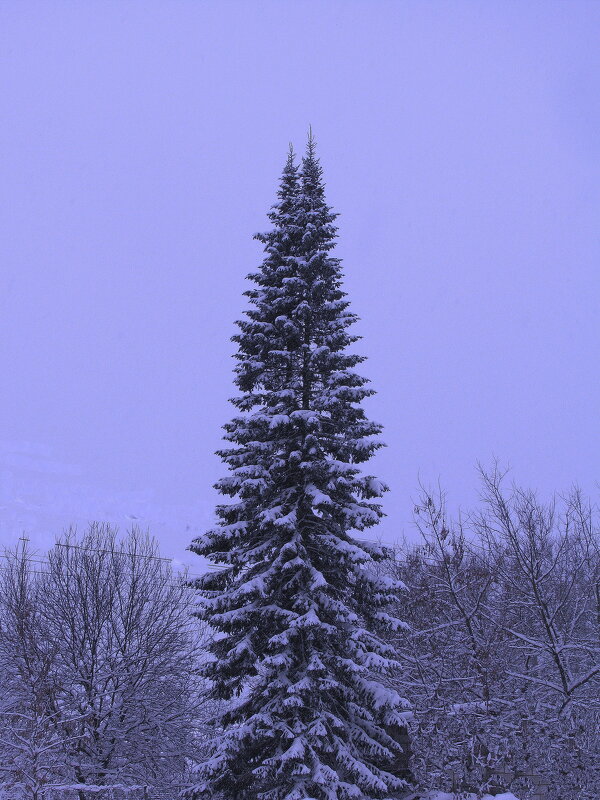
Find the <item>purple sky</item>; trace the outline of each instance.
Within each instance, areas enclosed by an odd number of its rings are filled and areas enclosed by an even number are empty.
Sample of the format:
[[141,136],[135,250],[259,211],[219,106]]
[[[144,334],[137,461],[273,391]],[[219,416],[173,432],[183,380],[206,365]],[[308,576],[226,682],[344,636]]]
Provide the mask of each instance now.
[[363,368],[380,394],[369,403],[370,415],[384,423],[389,447],[374,460],[372,469],[391,485],[381,532],[388,541],[408,533],[418,479],[443,482],[455,503],[467,505],[476,497],[475,461],[510,463],[515,478],[547,492],[576,483],[595,494],[599,475],[600,117],[600,4],[596,2],[280,2],[33,2],[6,0],[0,6],[1,155],[0,264],[0,541],[10,542],[24,530],[48,542],[68,519],[141,517],[161,538],[164,552],[195,564],[183,551],[192,533],[210,523],[216,494],[210,485],[224,472],[213,452],[220,444],[220,426],[231,414],[233,322],[243,309],[244,277],[262,258],[252,233],[264,229],[290,139],[302,151],[308,125],[313,124],[331,201],[341,215],[338,254],[344,259],[347,291],[360,318],[361,350],[369,357]]

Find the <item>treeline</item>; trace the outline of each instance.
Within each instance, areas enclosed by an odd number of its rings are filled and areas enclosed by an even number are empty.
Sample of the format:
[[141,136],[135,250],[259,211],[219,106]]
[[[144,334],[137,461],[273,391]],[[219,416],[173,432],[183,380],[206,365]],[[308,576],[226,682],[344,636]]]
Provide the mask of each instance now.
[[[410,740],[409,771],[415,789],[495,794],[510,789],[522,800],[532,797],[545,785],[547,800],[594,800],[600,784],[600,535],[595,511],[577,490],[545,505],[529,490],[505,488],[498,470],[482,474],[483,498],[480,508],[453,521],[447,514],[442,493],[423,492],[415,516],[422,540],[396,548],[381,568],[407,586],[397,612],[407,625],[392,640],[402,668],[389,676],[389,683],[407,700],[406,722]],[[84,800],[102,787],[138,788],[140,794],[174,792],[189,782],[191,769],[209,754],[216,716],[210,685],[198,677],[209,633],[194,616],[195,593],[160,555],[155,542],[137,530],[120,539],[108,526],[93,525],[83,538],[70,532],[41,559],[22,545],[4,555],[0,577],[0,784],[7,797],[34,799],[65,794]]]

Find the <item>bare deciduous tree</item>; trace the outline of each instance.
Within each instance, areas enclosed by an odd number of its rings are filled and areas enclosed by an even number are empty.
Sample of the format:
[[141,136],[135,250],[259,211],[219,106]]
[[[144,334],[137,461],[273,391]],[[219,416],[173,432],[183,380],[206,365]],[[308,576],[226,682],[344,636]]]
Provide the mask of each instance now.
[[[23,549],[10,555],[4,577],[0,646],[6,674],[17,676],[2,687],[5,701],[14,696],[13,712],[23,714],[21,708],[34,709],[36,724],[43,729],[34,735],[33,720],[25,719],[32,732],[22,735],[28,746],[39,738],[36,757],[23,751],[22,757],[44,782],[76,786],[82,799],[85,795],[85,786],[148,784],[158,786],[180,781],[194,750],[195,726],[198,714],[198,680],[196,676],[199,648],[198,627],[191,617],[193,595],[183,580],[175,577],[168,561],[160,558],[155,541],[135,529],[120,541],[113,528],[94,524],[81,540],[72,531],[52,548],[41,575],[32,569],[34,565]],[[0,746],[14,749],[16,717],[4,714],[9,732]],[[61,768],[54,768],[50,755],[56,752]],[[19,606],[9,599],[20,593],[24,596]]]
[[7,555],[7,564],[0,577],[0,755],[0,780],[6,789],[29,796],[36,800],[45,785],[59,776],[64,758],[64,737],[55,705],[56,687],[56,659],[59,646],[48,635],[42,608],[41,588],[32,569],[25,545],[21,545],[18,549]]
[[540,775],[549,783],[549,800],[587,800],[596,797],[600,778],[600,737],[599,532],[593,509],[577,491],[544,504],[532,492],[515,487],[505,490],[502,473],[496,469],[482,472],[482,508],[454,522],[447,517],[443,494],[423,491],[415,517],[424,542],[416,548],[403,547],[391,568],[409,587],[404,614],[411,627],[400,634],[398,643],[406,669],[403,688],[413,707],[413,772],[423,786],[475,791],[509,786],[524,799]]

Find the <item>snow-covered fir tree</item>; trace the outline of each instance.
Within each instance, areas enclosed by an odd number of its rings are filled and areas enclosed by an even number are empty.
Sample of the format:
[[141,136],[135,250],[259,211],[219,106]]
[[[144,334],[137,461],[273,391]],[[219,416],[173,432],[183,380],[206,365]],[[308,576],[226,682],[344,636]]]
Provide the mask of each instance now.
[[351,535],[377,524],[383,512],[377,501],[387,486],[359,469],[380,446],[380,425],[368,420],[360,404],[372,391],[354,369],[364,358],[347,350],[358,338],[347,330],[356,320],[343,291],[340,261],[331,254],[336,238],[335,215],[325,201],[321,169],[311,134],[300,170],[290,150],[271,218],[272,231],[257,236],[267,253],[259,271],[248,276],[255,286],[246,292],[251,306],[239,324],[236,381],[240,393],[232,401],[240,413],[224,428],[230,445],[219,453],[231,471],[216,487],[233,501],[217,506],[218,525],[192,544],[191,549],[221,567],[197,581],[202,601],[200,615],[218,631],[205,672],[226,707],[212,757],[200,766],[192,797],[233,800],[333,800],[382,798],[405,786],[396,769],[400,748],[393,734],[402,724],[403,699],[385,685],[385,675],[398,667],[393,649],[385,643],[385,629],[400,625],[388,609],[402,585],[378,573],[377,562],[383,555],[380,549]]

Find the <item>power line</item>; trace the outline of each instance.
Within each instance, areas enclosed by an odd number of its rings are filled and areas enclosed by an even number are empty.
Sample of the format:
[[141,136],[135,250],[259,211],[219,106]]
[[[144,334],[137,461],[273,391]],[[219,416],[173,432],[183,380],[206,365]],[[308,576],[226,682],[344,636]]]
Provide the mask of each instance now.
[[[168,563],[173,565],[174,559],[172,558],[162,557],[144,554],[132,554],[125,551],[110,550],[99,548],[91,548],[78,545],[68,544],[56,542],[54,546],[71,547],[88,552],[109,554],[151,560],[155,560]],[[25,561],[49,566],[50,562],[46,559],[38,559],[25,555]],[[185,578],[201,578],[202,574],[190,573],[185,572]],[[5,552],[0,554],[0,558],[8,559],[11,557]],[[219,568],[219,566],[210,564],[208,569]],[[24,541],[29,541],[29,539],[22,537],[18,537]],[[177,574],[181,573],[173,567],[173,571]]]
[[68,548],[74,548],[87,551],[99,553],[116,554],[134,558],[141,558],[157,560],[172,563],[173,559],[169,558],[145,554],[141,554],[129,553],[125,551],[120,551],[86,547],[69,543],[59,542],[55,542],[55,546],[58,546]]

